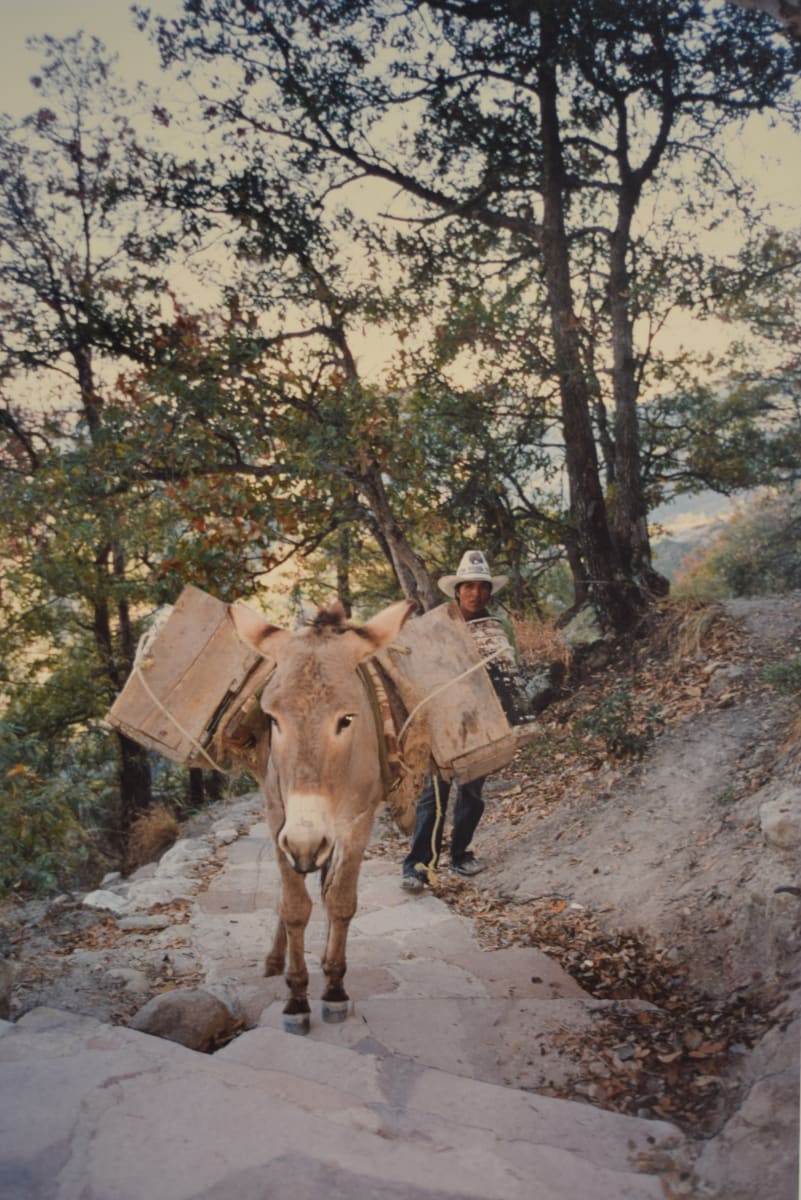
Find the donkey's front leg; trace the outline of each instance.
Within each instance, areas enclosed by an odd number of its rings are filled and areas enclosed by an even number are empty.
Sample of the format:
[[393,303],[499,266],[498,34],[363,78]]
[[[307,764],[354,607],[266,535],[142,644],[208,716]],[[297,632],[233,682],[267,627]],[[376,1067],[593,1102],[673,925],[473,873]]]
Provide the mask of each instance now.
[[285,967],[287,940],[286,926],[279,910],[277,917],[277,926],[272,945],[265,961],[265,977],[273,977],[283,974]]
[[345,1021],[349,1005],[349,998],[343,983],[347,967],[346,958],[346,946],[349,926],[357,906],[357,888],[360,860],[358,856],[339,863],[335,872],[323,880],[323,895],[328,921],[327,937],[322,967],[326,982],[326,986],[322,998],[322,1019],[330,1024]]
[[280,866],[282,882],[280,906],[280,922],[273,947],[267,961],[267,970],[282,940],[288,949],[288,960],[285,978],[291,993],[283,1010],[284,1028],[287,1032],[307,1034],[310,1027],[310,1009],[308,1001],[308,987],[309,977],[305,959],[304,946],[305,931],[313,906],[303,878],[281,862]]

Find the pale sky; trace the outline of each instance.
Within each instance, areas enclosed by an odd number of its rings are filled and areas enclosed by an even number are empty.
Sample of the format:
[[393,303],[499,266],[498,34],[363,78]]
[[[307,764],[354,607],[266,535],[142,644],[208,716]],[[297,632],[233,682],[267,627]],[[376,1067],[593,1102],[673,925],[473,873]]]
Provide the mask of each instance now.
[[[39,56],[25,46],[28,36],[47,33],[61,38],[82,29],[101,38],[110,50],[120,55],[120,79],[131,87],[140,79],[155,85],[159,80],[158,55],[148,39],[135,29],[130,12],[131,0],[0,0],[0,110],[16,116],[26,114],[36,106],[36,97],[28,82],[39,66]],[[801,194],[801,142],[784,132],[771,131],[763,119],[753,121],[753,133],[745,139],[741,157],[744,168],[755,172],[774,200],[798,208]],[[182,0],[143,0],[144,5],[160,15],[179,15]],[[770,167],[759,164],[764,153],[771,157]]]
[[[39,68],[41,57],[26,47],[27,36],[48,33],[61,38],[82,29],[101,38],[109,49],[119,55],[119,80],[131,89],[140,79],[157,87],[160,81],[158,54],[147,38],[135,28],[130,11],[131,0],[0,0],[0,110],[19,117],[34,110],[39,101],[28,80]],[[752,117],[745,135],[730,146],[735,167],[756,181],[759,200],[772,204],[772,219],[780,226],[797,226],[801,221],[801,138],[784,129],[772,130],[768,119]],[[180,0],[139,0],[158,15],[177,16],[182,8]],[[702,344],[708,333],[700,332],[695,318],[689,318],[674,336],[691,345],[700,337]]]
[[[130,11],[131,0],[0,0],[0,110],[21,116],[36,106],[35,95],[28,82],[39,66],[40,56],[26,47],[26,39],[31,35],[50,34],[57,37],[69,36],[82,29],[99,37],[110,50],[120,54],[120,77],[131,87],[141,78],[153,83],[158,79],[158,54],[146,37],[135,29]],[[172,15],[180,12],[180,0],[155,0],[150,4],[142,4],[163,15]]]

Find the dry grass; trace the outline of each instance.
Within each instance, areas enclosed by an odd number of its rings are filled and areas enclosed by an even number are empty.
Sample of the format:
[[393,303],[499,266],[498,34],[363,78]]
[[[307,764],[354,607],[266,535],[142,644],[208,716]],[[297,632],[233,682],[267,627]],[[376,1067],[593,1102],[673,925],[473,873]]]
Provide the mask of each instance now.
[[710,643],[717,643],[721,640],[734,643],[738,640],[734,623],[724,612],[720,604],[697,598],[676,600],[670,599],[658,607],[660,619],[654,630],[651,642],[654,651],[668,654],[672,659],[683,660],[697,657],[710,650]]
[[561,662],[567,671],[570,667],[571,649],[553,622],[535,620],[513,614],[511,618],[518,654],[522,662],[529,665],[541,665],[545,663]]
[[178,839],[180,828],[179,823],[173,812],[161,805],[154,805],[135,820],[131,827],[127,848],[126,865],[129,871],[155,860]]

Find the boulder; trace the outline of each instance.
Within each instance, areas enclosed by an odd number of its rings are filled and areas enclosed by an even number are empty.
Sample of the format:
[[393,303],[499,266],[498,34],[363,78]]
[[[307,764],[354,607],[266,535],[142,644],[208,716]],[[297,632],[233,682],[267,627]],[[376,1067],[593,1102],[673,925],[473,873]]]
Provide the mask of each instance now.
[[760,822],[763,836],[769,844],[782,849],[791,849],[801,846],[801,789],[791,787],[783,790],[775,799],[766,801],[760,806]]
[[178,841],[161,857],[156,870],[156,876],[160,878],[186,874],[193,867],[208,861],[210,854],[210,842],[204,837],[199,838],[183,839]]
[[536,714],[541,712],[558,698],[566,673],[565,665],[562,661],[556,660],[551,662],[528,668],[523,671],[524,689],[528,704],[528,712]]
[[216,845],[227,845],[232,843],[238,838],[239,834],[236,828],[227,826],[220,828],[213,828],[212,832],[212,836]]
[[593,645],[604,639],[604,632],[599,622],[597,614],[591,605],[587,604],[580,608],[565,626],[560,631],[562,637],[566,643],[572,647]]
[[85,907],[107,910],[117,915],[125,915],[129,910],[129,902],[127,898],[116,893],[105,889],[99,889],[86,894],[82,900]]
[[136,931],[146,933],[157,932],[172,926],[175,917],[167,914],[149,914],[137,912],[131,915],[118,918],[117,925],[120,930],[126,932]]
[[156,995],[134,1015],[129,1024],[132,1029],[175,1042],[194,1050],[210,1052],[229,1041],[240,1028],[240,1024],[222,1001],[203,989],[177,989]]

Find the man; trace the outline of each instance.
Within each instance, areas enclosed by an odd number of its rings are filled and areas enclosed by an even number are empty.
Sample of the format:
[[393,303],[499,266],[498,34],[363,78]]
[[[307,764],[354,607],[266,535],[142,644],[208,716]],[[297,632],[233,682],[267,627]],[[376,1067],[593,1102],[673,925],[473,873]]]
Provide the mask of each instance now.
[[[443,576],[438,582],[439,589],[451,599],[455,599],[483,658],[493,654],[514,666],[515,654],[501,623],[486,611],[490,600],[507,582],[508,576],[492,576],[486,557],[480,550],[469,550],[463,556],[455,575]],[[416,806],[416,819],[411,848],[403,864],[402,888],[411,892],[420,892],[431,879],[439,862],[451,782],[436,773],[427,778]],[[469,847],[484,810],[482,791],[485,779],[481,777],[457,787],[450,847],[450,869],[464,876],[474,876],[486,868]]]

